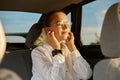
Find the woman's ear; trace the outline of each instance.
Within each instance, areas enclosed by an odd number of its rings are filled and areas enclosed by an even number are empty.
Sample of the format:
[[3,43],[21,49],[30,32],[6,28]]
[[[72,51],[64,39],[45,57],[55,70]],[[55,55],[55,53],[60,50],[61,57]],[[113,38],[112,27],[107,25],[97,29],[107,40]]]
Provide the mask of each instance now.
[[50,30],[50,28],[48,27],[46,27],[44,28],[45,32],[51,31]]

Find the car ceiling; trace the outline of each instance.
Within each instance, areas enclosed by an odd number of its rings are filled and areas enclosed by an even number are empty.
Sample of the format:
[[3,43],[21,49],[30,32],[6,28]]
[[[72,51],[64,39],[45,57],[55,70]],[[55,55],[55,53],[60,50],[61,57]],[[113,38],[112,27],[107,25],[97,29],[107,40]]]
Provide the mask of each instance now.
[[0,10],[5,11],[20,11],[31,12],[44,13],[48,13],[49,11],[63,9],[63,8],[72,4],[76,4],[84,1],[88,1],[86,0],[0,0]]

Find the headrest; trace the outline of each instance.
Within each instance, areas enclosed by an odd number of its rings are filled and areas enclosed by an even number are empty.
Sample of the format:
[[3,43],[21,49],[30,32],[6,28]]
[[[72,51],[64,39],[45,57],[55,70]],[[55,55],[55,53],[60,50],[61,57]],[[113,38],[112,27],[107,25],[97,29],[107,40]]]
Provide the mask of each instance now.
[[26,38],[26,42],[25,43],[28,48],[33,48],[37,45],[34,45],[34,43],[40,35],[40,34],[42,30],[40,26],[36,23],[34,24],[33,24],[28,33]]
[[1,63],[6,49],[6,39],[3,27],[1,20],[0,23],[0,63]]
[[[33,48],[37,46],[41,43],[42,39],[44,42],[43,38],[45,38],[45,34],[44,36],[45,33],[43,29],[45,26],[46,28],[46,14],[42,14],[40,18],[37,23],[33,24],[29,31],[27,36],[26,39],[26,43],[25,43],[28,48]],[[41,35],[41,33],[42,33],[42,34]]]
[[103,55],[107,56],[108,57],[119,57],[120,55],[120,3],[115,3],[117,4],[112,5],[108,10],[105,16],[102,28],[100,42],[101,40],[100,45],[101,43],[101,48]]

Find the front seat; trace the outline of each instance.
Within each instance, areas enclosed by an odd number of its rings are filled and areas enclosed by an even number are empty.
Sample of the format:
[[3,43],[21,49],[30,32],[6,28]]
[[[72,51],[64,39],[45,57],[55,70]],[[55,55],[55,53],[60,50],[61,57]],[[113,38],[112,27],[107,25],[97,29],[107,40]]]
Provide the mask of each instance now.
[[0,64],[2,60],[5,52],[6,46],[6,40],[5,35],[1,21],[0,22]]
[[112,5],[108,10],[105,16],[102,28],[100,41],[101,49],[103,54],[106,58],[106,59],[99,61],[95,66],[93,72],[93,80],[120,80],[120,3],[115,3],[117,4]]

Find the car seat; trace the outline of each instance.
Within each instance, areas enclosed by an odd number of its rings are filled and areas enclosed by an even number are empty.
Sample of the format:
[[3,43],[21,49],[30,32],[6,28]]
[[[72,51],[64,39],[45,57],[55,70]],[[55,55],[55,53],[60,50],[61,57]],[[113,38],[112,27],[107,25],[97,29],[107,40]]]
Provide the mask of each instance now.
[[0,80],[9,80],[7,79],[12,80],[30,80],[32,75],[32,70],[31,72],[32,67],[31,54],[30,55],[31,51],[32,50],[27,50],[29,49],[25,50],[19,50],[7,52],[4,56],[2,61],[0,65]]
[[1,62],[5,52],[6,46],[6,41],[5,34],[3,28],[2,22],[0,20],[0,62]]
[[33,24],[28,33],[26,38],[26,42],[25,43],[28,48],[32,49],[36,47],[36,45],[34,44],[40,35],[41,31],[42,31],[41,26],[40,28],[36,22],[35,24]]
[[101,49],[103,54],[103,55],[107,58],[100,61],[94,66],[93,75],[93,80],[120,80],[120,3],[116,3],[110,7],[107,12],[105,16],[104,21],[102,27],[100,42]]

